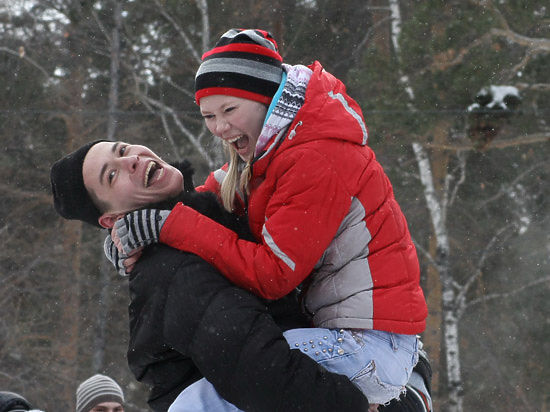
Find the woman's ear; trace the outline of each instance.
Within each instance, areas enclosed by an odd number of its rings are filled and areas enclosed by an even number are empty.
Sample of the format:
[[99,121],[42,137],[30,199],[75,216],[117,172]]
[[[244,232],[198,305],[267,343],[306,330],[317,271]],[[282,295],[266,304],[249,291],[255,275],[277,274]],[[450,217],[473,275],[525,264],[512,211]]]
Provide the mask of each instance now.
[[124,216],[124,214],[105,213],[98,218],[99,223],[103,228],[110,229],[113,227],[115,222],[120,218]]

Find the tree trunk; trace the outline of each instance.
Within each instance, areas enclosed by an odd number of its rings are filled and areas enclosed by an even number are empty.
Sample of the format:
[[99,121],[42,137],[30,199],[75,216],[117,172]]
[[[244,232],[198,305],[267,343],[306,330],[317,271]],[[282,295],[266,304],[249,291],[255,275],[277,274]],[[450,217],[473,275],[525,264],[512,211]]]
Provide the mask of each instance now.
[[[434,394],[440,394],[440,388],[441,380],[445,377],[439,373],[443,366],[441,349],[444,343],[442,330],[443,320],[443,302],[442,277],[440,271],[440,265],[435,267],[430,265],[427,272],[426,291],[426,297],[429,310],[429,315],[427,321],[427,327],[424,337],[424,342],[431,361],[434,372],[432,380]],[[443,198],[442,194],[445,189],[444,184],[447,173],[447,168],[449,161],[448,153],[443,151],[434,151],[431,155],[431,164],[433,187],[437,198],[440,204],[439,208],[442,208],[441,201]],[[441,143],[446,141],[450,124],[444,120],[435,126],[432,130],[434,142]],[[429,251],[438,263],[438,250],[441,240],[437,235],[430,238],[430,243]],[[446,225],[445,218],[441,224]],[[441,229],[446,231],[446,227]],[[440,396],[435,396],[435,398],[440,398]],[[434,233],[436,233],[435,226]]]
[[[62,231],[63,243],[67,265],[67,273],[59,273],[59,289],[62,294],[61,309],[59,323],[59,333],[57,350],[59,362],[59,373],[63,382],[63,397],[65,404],[60,410],[74,410],[74,386],[78,379],[78,355],[80,324],[80,303],[82,279],[81,270],[82,253],[81,249],[82,239],[82,221],[64,220]],[[71,152],[82,144],[82,140],[86,138],[84,123],[81,110],[76,110],[82,107],[81,91],[83,82],[80,70],[76,69],[66,83],[67,87],[60,88],[66,93],[60,97],[67,107],[75,110],[69,115],[63,114],[59,115],[65,124],[66,136],[65,153]]]
[[[447,376],[447,385],[449,401],[449,412],[462,412],[462,381],[460,369],[460,363],[458,317],[456,309],[455,294],[449,264],[450,248],[446,216],[448,205],[446,201],[448,194],[444,192],[450,189],[445,185],[448,156],[441,152],[434,154],[434,167],[433,172],[428,155],[421,145],[414,143],[413,147],[418,165],[425,196],[433,227],[436,246],[435,254],[432,254],[435,267],[430,280],[432,284],[439,282],[441,290],[440,300],[436,302],[428,300],[429,309],[435,306],[436,311],[441,308],[440,315],[443,321],[439,324],[442,328]],[[440,122],[434,130],[434,138],[441,140],[448,129],[448,123]],[[439,351],[439,341],[427,342],[427,349],[430,356]],[[437,334],[428,332],[427,337],[431,338]],[[431,325],[435,326],[436,322],[432,319]],[[439,279],[434,278],[437,272]]]
[[80,267],[81,263],[80,245],[82,234],[82,222],[65,220],[62,227],[63,241],[63,248],[66,257],[69,261],[67,265],[68,271],[59,275],[59,289],[62,293],[61,307],[57,345],[59,373],[63,382],[63,397],[66,407],[59,408],[65,410],[74,409],[74,384],[77,380],[78,362],[78,346],[80,326],[80,299],[81,277]]
[[[100,293],[97,308],[96,329],[94,333],[94,352],[92,356],[92,367],[95,372],[99,372],[103,369],[105,356],[107,319],[110,307],[110,302],[111,270],[101,251],[99,254],[100,263],[99,284]],[[119,0],[113,0],[113,14],[114,26],[111,32],[110,53],[111,58],[110,73],[110,83],[108,107],[109,115],[107,129],[107,140],[114,141],[117,127],[117,114],[119,98],[120,36],[120,32],[122,23],[121,16],[121,4]],[[98,244],[102,246],[104,239],[104,232],[98,236]]]

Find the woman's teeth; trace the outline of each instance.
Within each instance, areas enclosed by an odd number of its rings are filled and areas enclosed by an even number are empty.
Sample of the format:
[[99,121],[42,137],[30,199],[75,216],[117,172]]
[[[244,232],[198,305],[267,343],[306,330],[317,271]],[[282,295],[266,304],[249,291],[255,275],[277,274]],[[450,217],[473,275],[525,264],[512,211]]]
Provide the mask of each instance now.
[[227,140],[228,143],[232,144],[234,143],[242,137],[242,135],[238,135],[240,136],[237,136],[233,138]]

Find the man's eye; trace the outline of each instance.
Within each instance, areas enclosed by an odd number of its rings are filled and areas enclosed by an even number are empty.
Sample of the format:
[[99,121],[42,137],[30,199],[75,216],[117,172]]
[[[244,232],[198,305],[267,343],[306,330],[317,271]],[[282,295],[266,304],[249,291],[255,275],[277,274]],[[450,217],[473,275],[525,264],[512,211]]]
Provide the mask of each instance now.
[[111,183],[115,176],[115,171],[113,170],[109,172],[108,176],[108,180],[109,184]]
[[119,150],[119,155],[122,156],[123,156],[126,150],[127,146],[121,146]]

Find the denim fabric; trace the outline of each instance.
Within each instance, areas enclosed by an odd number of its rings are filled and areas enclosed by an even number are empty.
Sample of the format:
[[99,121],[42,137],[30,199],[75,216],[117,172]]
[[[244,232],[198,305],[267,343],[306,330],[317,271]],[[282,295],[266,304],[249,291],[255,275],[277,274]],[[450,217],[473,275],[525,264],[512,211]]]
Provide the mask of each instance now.
[[238,412],[242,411],[232,404],[226,401],[219,395],[214,387],[210,382],[203,378],[183,390],[178,396],[169,408],[167,412],[205,412],[209,411],[224,412]]
[[[405,335],[373,330],[340,330],[316,328],[290,329],[283,334],[292,349],[298,349],[315,360],[329,371],[345,375],[364,392],[370,403],[384,404],[395,398],[399,397],[410,377],[418,358],[418,343],[416,335]],[[173,403],[168,412],[193,412],[208,411],[235,412],[240,410],[221,398],[210,383],[204,378],[184,390]]]
[[416,335],[401,335],[383,331],[371,330],[341,330],[314,328],[289,330],[283,334],[292,348],[299,349],[330,371],[348,376],[352,382],[364,392],[370,403],[384,404],[399,396],[406,384],[418,359],[418,344]]

